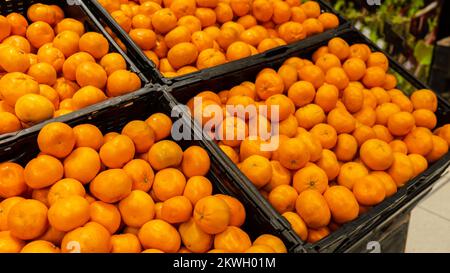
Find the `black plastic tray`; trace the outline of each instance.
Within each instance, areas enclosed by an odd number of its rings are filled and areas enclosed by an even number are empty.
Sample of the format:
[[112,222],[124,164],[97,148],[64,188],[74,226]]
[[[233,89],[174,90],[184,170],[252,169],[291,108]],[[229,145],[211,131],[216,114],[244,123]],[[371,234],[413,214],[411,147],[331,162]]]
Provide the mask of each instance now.
[[[303,44],[312,38],[310,37],[292,44],[278,47],[256,55],[210,68],[201,70],[190,74],[172,78],[168,78],[164,77],[151,60],[149,60],[140,48],[101,5],[97,0],[81,0],[91,7],[105,25],[112,29],[115,35],[126,45],[128,55],[148,77],[158,83],[166,85],[172,85],[191,80],[206,80],[212,77],[221,75],[225,72],[229,72],[239,70],[247,65],[248,62],[256,58],[266,58],[274,56],[278,56],[284,53],[291,47],[297,44]],[[348,28],[351,24],[335,11],[330,4],[322,0],[314,0],[320,4],[322,11],[330,12],[338,16],[340,23],[339,27],[335,29],[326,31],[311,37],[321,37],[325,38],[335,32],[336,30]]]
[[[308,252],[344,252],[348,250],[365,236],[373,231],[379,226],[395,220],[395,216],[404,211],[410,209],[415,205],[415,201],[420,200],[450,164],[450,151],[443,158],[429,166],[427,170],[398,190],[396,194],[353,221],[344,225],[336,231],[320,241],[313,244],[302,242],[297,235],[298,245],[303,245]],[[262,57],[248,63],[246,67],[240,70],[229,73],[225,73],[221,76],[214,76],[204,81],[190,81],[172,87],[172,93],[177,100],[184,103],[200,92],[206,90],[217,92],[230,88],[244,81],[254,81],[258,72],[262,69],[268,67],[278,69],[286,59],[294,56],[311,57],[312,53],[321,46],[326,45],[331,37],[324,39],[317,36],[291,47],[285,54],[268,58]],[[341,37],[351,44],[356,43],[364,43],[370,46],[374,51],[383,51],[359,32],[351,28],[334,33],[333,37]],[[391,70],[394,71],[415,89],[429,88],[406,71],[403,67],[385,53],[389,58]],[[438,126],[450,123],[450,105],[438,95],[438,109],[436,114],[438,119]],[[250,183],[247,179],[231,161],[227,159],[228,168],[232,171],[238,173],[242,183]],[[270,208],[267,214],[275,214],[274,219],[282,223],[281,215]],[[217,147],[218,153],[223,153]],[[267,201],[263,207],[267,207]]]
[[[257,196],[253,196],[252,187],[246,183],[236,178],[236,173],[228,171],[224,162],[221,154],[217,153],[216,149],[211,149],[213,143],[203,140],[196,140],[195,135],[200,136],[201,132],[197,127],[193,126],[188,129],[191,140],[176,141],[184,149],[192,145],[197,145],[206,149],[211,159],[211,166],[210,171],[207,176],[213,184],[215,193],[222,193],[233,196],[240,200],[246,209],[247,218],[243,228],[253,240],[261,234],[272,234],[278,236],[285,241],[288,248],[289,246],[289,239],[284,236],[278,223],[267,214],[265,209],[261,209],[261,205]],[[73,119],[67,122],[68,125],[73,126],[86,123],[92,124],[98,127],[103,133],[112,132],[120,132],[127,123],[133,120],[144,120],[154,113],[161,112],[171,117],[173,122],[181,122],[184,128],[189,128],[192,124],[190,116],[184,108],[175,107],[178,103],[166,89],[166,87],[156,86],[147,92],[145,96],[138,96],[132,99],[125,101],[125,100],[101,109],[94,113],[87,113],[77,119]],[[35,135],[30,138],[28,146],[27,153],[6,159],[6,160],[16,162],[24,165],[38,154],[37,136]],[[116,114],[111,115],[112,112]]]
[[[80,0],[69,0],[65,1],[53,0],[33,0],[29,1],[7,0],[2,0],[0,3],[0,14],[6,15],[12,12],[17,12],[22,14],[26,14],[28,7],[35,3],[55,4],[61,7],[64,11],[67,17],[73,18],[83,22],[87,30],[99,32],[107,38],[110,44],[110,51],[119,53],[125,58],[129,70],[134,72],[140,77],[143,87],[150,84],[147,78],[123,51],[95,18],[89,9]],[[22,153],[26,153],[31,140],[36,136],[41,128],[46,124],[54,121],[67,122],[80,119],[91,113],[94,115],[99,111],[106,108],[111,108],[123,101],[128,101],[146,94],[150,90],[143,88],[132,93],[120,97],[112,98],[100,103],[71,113],[57,118],[48,120],[31,127],[12,133],[0,135],[0,162],[13,156],[20,157]]]

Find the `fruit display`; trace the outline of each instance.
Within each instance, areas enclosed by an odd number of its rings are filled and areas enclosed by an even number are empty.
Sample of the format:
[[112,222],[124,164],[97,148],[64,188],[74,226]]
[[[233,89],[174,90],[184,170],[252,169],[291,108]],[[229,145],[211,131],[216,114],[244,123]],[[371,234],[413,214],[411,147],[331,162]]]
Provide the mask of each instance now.
[[[303,241],[314,243],[327,236],[344,224],[350,222],[384,201],[446,154],[450,143],[450,124],[437,128],[438,121],[435,113],[438,108],[438,99],[431,90],[416,90],[409,97],[397,88],[397,78],[389,68],[389,60],[382,52],[373,52],[367,44],[358,43],[350,44],[340,37],[336,37],[304,58],[290,56],[278,69],[264,68],[254,78],[226,90],[202,91],[186,103],[194,118],[205,127],[212,128],[211,135],[222,150],[269,202],[275,210],[289,221],[292,228]],[[263,144],[280,143],[274,150],[263,149]],[[238,111],[234,106],[243,106],[257,111]],[[278,117],[274,121],[271,112],[278,110]],[[212,114],[212,109],[223,109]]]
[[329,12],[322,12],[320,6],[316,1],[284,0],[168,0],[161,1],[133,0],[120,1],[116,0],[99,0],[98,2],[109,12],[111,16],[155,65],[165,77],[176,77],[261,53],[274,48],[301,40],[324,31],[337,28],[339,24],[339,17]]
[[251,239],[242,226],[246,220],[246,209],[238,199],[224,194],[214,194],[214,185],[207,177],[211,164],[209,154],[199,146],[189,146],[183,151],[180,146],[169,138],[173,121],[166,114],[156,113],[144,121],[134,120],[125,125],[121,132],[109,132],[105,135],[94,125],[82,124],[72,128],[64,123],[55,122],[45,125],[36,139],[41,153],[24,166],[11,162],[0,163],[0,252],[15,252],[30,253],[43,252],[54,253],[63,252],[162,253],[207,253],[245,252],[250,253],[287,253],[287,248],[278,237],[268,234],[259,234]]
[[112,52],[113,48],[105,37],[100,33],[89,31],[81,21],[65,17],[64,11],[57,5],[38,4],[30,5],[26,13],[26,17],[18,13],[0,14],[0,135],[18,131],[52,118],[61,116],[103,101],[109,98],[129,93],[141,88],[141,80],[136,73],[129,71],[124,57],[118,53]]

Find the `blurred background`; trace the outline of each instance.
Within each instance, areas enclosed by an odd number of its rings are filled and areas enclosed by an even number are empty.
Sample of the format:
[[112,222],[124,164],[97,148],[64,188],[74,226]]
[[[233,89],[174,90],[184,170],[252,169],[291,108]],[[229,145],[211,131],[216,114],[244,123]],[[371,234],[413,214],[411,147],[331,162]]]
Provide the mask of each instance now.
[[[350,21],[368,37],[385,50],[407,69],[418,78],[427,83],[437,92],[450,101],[450,0],[326,0],[339,12]],[[402,82],[399,83],[402,88]]]

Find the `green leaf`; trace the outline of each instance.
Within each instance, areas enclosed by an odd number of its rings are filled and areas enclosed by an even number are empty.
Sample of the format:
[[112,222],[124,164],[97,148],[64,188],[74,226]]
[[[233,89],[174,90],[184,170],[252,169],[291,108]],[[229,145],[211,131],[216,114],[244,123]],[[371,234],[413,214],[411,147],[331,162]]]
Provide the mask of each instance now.
[[426,44],[423,40],[419,40],[421,41],[418,41],[414,49],[414,55],[420,65],[426,66],[431,65],[434,47],[431,45]]

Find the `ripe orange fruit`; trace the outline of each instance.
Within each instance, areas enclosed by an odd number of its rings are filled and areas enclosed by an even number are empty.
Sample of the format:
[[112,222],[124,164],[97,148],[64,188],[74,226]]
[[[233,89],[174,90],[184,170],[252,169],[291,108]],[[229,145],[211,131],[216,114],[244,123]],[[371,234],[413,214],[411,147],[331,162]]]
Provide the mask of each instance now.
[[272,169],[269,161],[267,158],[257,155],[252,155],[245,159],[242,163],[241,170],[254,185],[259,188],[264,187],[268,183],[269,183],[272,176]]
[[322,108],[319,106],[315,104],[309,104],[307,105],[302,107],[298,109],[295,113],[297,120],[299,126],[306,129],[310,129],[316,125],[323,122],[324,121],[326,117],[324,112]]
[[222,232],[216,235],[214,239],[214,248],[219,249],[223,249],[223,250],[235,253],[242,253],[249,248],[250,248],[252,244],[250,238],[246,232],[239,228],[233,226],[229,226]]
[[180,235],[174,227],[166,222],[162,220],[151,220],[142,226],[139,232],[138,236],[140,241],[144,248],[148,249],[153,248],[159,249],[167,253],[173,253],[177,252],[181,244],[181,240]]
[[0,134],[3,134],[15,132],[21,129],[22,127],[19,119],[14,114],[7,112],[0,112]]
[[293,170],[297,170],[301,168],[306,165],[310,158],[309,150],[303,142],[303,141],[297,138],[293,138],[282,142],[279,148],[279,160],[282,166],[288,169]]
[[360,152],[360,156],[362,160],[367,166],[373,170],[377,170],[379,171],[388,169],[393,163],[394,159],[393,153],[391,147],[385,142],[381,140],[375,139],[370,139],[364,143],[361,147]]
[[387,171],[390,176],[391,176],[398,187],[402,186],[412,178],[414,174],[414,168],[412,163],[410,159],[407,155],[400,153],[394,153],[394,161],[392,165],[388,171]]
[[299,196],[296,202],[296,211],[306,223],[308,227],[314,228],[318,228],[322,227],[327,226],[330,221],[331,215],[330,210],[325,199],[319,191],[308,189],[299,194]]
[[207,252],[211,248],[213,241],[213,236],[204,232],[196,223],[192,217],[190,220],[181,224],[178,229],[180,234],[183,245],[185,245],[187,249],[195,253],[203,253]]
[[135,91],[141,87],[141,79],[133,72],[125,70],[117,70],[110,75],[107,80],[106,91],[109,97],[114,97],[126,94]]
[[127,196],[131,193],[132,183],[131,179],[126,172],[120,169],[112,169],[101,172],[95,178],[90,184],[90,191],[92,195],[104,202],[109,203],[114,203],[121,200]]
[[24,169],[19,165],[15,163],[10,162],[0,163],[0,197],[5,199],[11,197],[20,195],[26,191],[27,187],[24,178]]
[[51,156],[47,155],[42,155],[30,161],[26,166],[24,170],[24,177],[26,184],[30,187],[34,189],[38,189],[47,187],[55,183],[60,180],[63,176],[64,171],[63,166],[59,160]]
[[88,53],[97,59],[100,59],[108,53],[109,49],[109,44],[106,38],[102,35],[98,33],[94,32],[87,32],[80,37],[79,43],[79,47],[80,51],[83,51]]
[[57,72],[60,72],[62,69],[65,61],[65,57],[63,53],[58,49],[56,48],[51,45],[49,46],[43,46],[39,49],[37,54],[38,60],[38,62],[45,62],[52,65]]
[[181,163],[183,155],[183,151],[181,149],[178,144],[170,140],[165,140],[155,143],[150,149],[148,155],[150,163],[155,170],[160,170],[169,167],[177,167]]
[[368,175],[369,172],[365,166],[359,163],[355,162],[347,162],[349,163],[344,163],[341,167],[341,169],[338,178],[338,184],[346,187],[350,189],[351,191],[353,188],[355,183],[359,180]]
[[155,113],[150,116],[146,121],[148,125],[152,128],[155,134],[155,140],[158,141],[167,137],[170,135],[172,126],[172,122],[170,118],[166,115],[161,113]]
[[201,176],[196,176],[189,178],[184,189],[183,196],[187,197],[191,202],[194,206],[201,198],[212,195],[212,185],[210,181],[205,177]]
[[127,226],[139,228],[147,222],[153,219],[155,214],[154,207],[154,203],[151,197],[147,193],[140,190],[133,190],[129,195],[120,201],[118,207],[120,211],[122,220]]
[[12,236],[10,231],[0,231],[0,253],[19,253],[25,244],[23,241],[13,236]]
[[384,141],[388,143],[392,141],[394,138],[391,134],[389,130],[385,126],[381,125],[376,125],[373,127],[374,133],[375,131],[376,138]]
[[30,67],[28,71],[28,75],[32,77],[40,84],[52,85],[56,82],[57,76],[56,71],[53,66],[47,63],[38,63],[31,66]]
[[394,114],[389,117],[388,120],[387,126],[389,130],[393,135],[398,136],[402,136],[406,135],[412,130],[415,125],[415,120],[412,114],[408,112],[403,111]]
[[321,144],[322,148],[326,149],[330,149],[334,147],[336,145],[337,141],[337,133],[336,131],[331,125],[323,123],[322,123],[315,125],[310,131],[310,132],[313,136],[318,138]]
[[425,156],[430,153],[430,152],[433,148],[432,133],[428,129],[419,127],[415,127],[404,139],[404,141],[407,146],[409,153],[415,154],[419,154],[423,156]]
[[307,242],[311,243],[315,243],[328,236],[330,233],[331,232],[329,228],[327,227],[322,227],[324,228],[316,229],[309,229],[308,232],[308,237]]
[[389,143],[393,152],[399,152],[401,153],[408,154],[408,148],[405,142],[400,140],[395,140]]
[[47,219],[47,207],[42,203],[36,200],[30,199],[20,201],[11,207],[7,216],[7,225],[11,235],[19,239],[26,240],[30,240],[38,237],[44,233],[46,229],[48,224]]
[[110,204],[100,201],[95,201],[90,204],[90,215],[91,221],[96,222],[102,225],[108,230],[110,234],[114,234],[118,230],[121,223],[121,215],[116,205]]
[[323,26],[325,30],[337,28],[339,25],[339,20],[337,16],[333,14],[328,12],[323,12],[318,18],[318,19],[321,23]]
[[55,28],[56,33],[58,34],[64,31],[68,30],[76,32],[80,37],[85,33],[85,29],[83,23],[72,18],[65,18],[58,23],[57,24]]
[[278,29],[278,31],[279,37],[287,43],[292,43],[301,40],[305,39],[307,34],[307,30],[305,29],[301,23],[290,21],[292,22],[287,22],[280,25]]
[[81,183],[86,184],[93,180],[101,169],[101,163],[99,155],[94,149],[87,147],[81,147],[74,150],[64,161],[64,169],[66,178],[73,178],[81,182]]
[[229,224],[230,220],[230,209],[225,201],[218,197],[212,196],[208,196],[199,200],[196,204],[194,208],[194,212],[193,217],[196,223],[200,228],[200,229],[209,234],[217,234],[222,232],[226,229]]
[[272,176],[271,181],[263,188],[266,190],[270,192],[271,191],[276,187],[280,185],[290,185],[291,179],[291,175],[290,171],[282,166],[279,162],[280,161],[271,160],[270,163],[272,167]]
[[153,187],[153,191],[154,195],[158,200],[163,201],[173,197],[182,195],[186,185],[186,181],[185,177],[182,172],[176,169],[172,168],[166,168],[156,173],[154,180]]
[[176,45],[169,50],[167,57],[171,65],[176,69],[177,69],[186,65],[188,65],[196,61],[198,56],[198,52],[197,48],[194,44],[187,42],[183,42]]
[[288,97],[292,100],[296,107],[301,107],[310,103],[314,100],[315,93],[315,89],[314,87],[310,82],[306,81],[298,81],[291,85],[291,86],[288,90]]
[[96,63],[88,61],[90,62],[84,62],[77,66],[76,73],[76,80],[80,87],[91,86],[97,87],[97,88],[101,89],[105,87],[108,78],[106,73],[102,66]]
[[324,197],[329,207],[334,221],[340,224],[348,222],[353,220],[358,217],[359,211],[359,206],[357,201],[355,197],[351,191],[347,188],[343,186],[332,186],[324,193]]
[[103,136],[102,132],[95,126],[90,124],[83,124],[76,126],[73,129],[73,133],[74,131],[76,141],[75,143],[75,147],[88,147],[98,151],[103,144],[104,143]]
[[[25,37],[26,33],[26,28],[27,30],[28,24],[27,20],[23,15],[14,12],[7,15],[6,18],[11,28],[10,30],[10,34],[13,35],[17,35]],[[7,33],[8,27],[5,23],[4,30],[5,28],[5,33]]]
[[202,148],[198,146],[191,146],[183,152],[183,160],[181,164],[181,167],[186,177],[203,176],[207,174],[209,170],[210,166],[210,161],[208,153]]
[[437,98],[433,91],[425,89],[420,90],[416,91],[411,95],[411,100],[414,106],[415,111],[416,110],[421,109],[427,109],[433,112],[436,112],[437,108]]
[[334,146],[334,151],[338,160],[345,162],[350,161],[354,158],[357,152],[358,148],[358,144],[356,140],[352,135],[348,134],[340,134],[338,137],[337,143],[335,147]]
[[437,123],[437,119],[435,114],[431,111],[427,109],[418,109],[420,110],[416,110],[412,113],[415,120],[415,124],[419,127],[423,127],[427,128],[431,130],[435,128]]
[[48,119],[52,118],[54,113],[54,107],[53,103],[43,96],[35,94],[26,94],[17,100],[15,107],[15,112],[17,116],[23,123],[31,125],[41,122]]
[[125,135],[121,135],[116,137],[110,141],[105,143],[100,149],[99,153],[103,164],[110,168],[120,168],[133,159],[135,154],[135,147],[132,139]]
[[417,154],[409,154],[408,156],[413,166],[414,173],[414,177],[416,177],[417,176],[423,172],[428,168],[428,164],[427,160],[424,156]]
[[320,6],[317,2],[313,1],[308,1],[300,5],[300,8],[304,11],[308,18],[318,18],[321,13]]
[[89,205],[88,201],[83,197],[76,195],[72,195],[60,199],[53,203],[48,211],[48,218],[49,222],[55,229],[66,232],[72,230],[81,226],[88,222],[90,218]]
[[183,196],[175,196],[164,201],[161,208],[161,219],[169,223],[174,224],[181,223],[185,222],[189,220],[192,214],[193,207],[190,201],[187,197]]
[[66,178],[59,181],[52,185],[48,193],[47,199],[48,199],[48,204],[53,205],[57,200],[62,199],[73,195],[77,195],[81,197],[85,197],[86,193],[82,183],[74,179],[68,178]]
[[434,162],[441,158],[443,156],[448,152],[448,145],[446,145],[446,141],[442,138],[439,136],[437,136],[433,135],[432,137],[433,147],[431,151],[427,156],[426,154],[426,159],[430,162]]
[[77,67],[83,63],[87,62],[91,62],[95,63],[95,59],[88,53],[84,52],[79,52],[72,55],[66,59],[63,65],[62,69],[64,77],[68,80],[72,80],[72,81],[76,80],[76,73]]
[[122,169],[129,175],[133,182],[132,189],[135,190],[141,190],[145,192],[148,192],[153,184],[154,178],[154,173],[150,165],[145,160],[139,159],[135,159],[127,163]]
[[303,220],[297,213],[293,212],[286,212],[282,214],[282,215],[290,224],[295,233],[303,240],[306,240],[308,235],[308,229],[305,222]]
[[60,32],[62,33],[57,34],[53,41],[53,46],[61,51],[64,55],[67,58],[74,54],[78,52],[79,48],[79,43],[80,37],[76,32],[67,30],[65,31]]
[[380,179],[372,175],[368,175],[356,181],[353,187],[353,193],[360,204],[367,206],[375,205],[381,202],[385,199],[386,195],[386,191],[383,183]]
[[31,242],[24,246],[20,252],[23,253],[60,253],[60,249],[50,242],[42,240],[37,240]]
[[53,30],[51,26],[47,23],[42,21],[38,21],[33,23],[28,26],[26,33],[26,37],[31,44],[34,48],[39,48],[43,46],[44,44],[49,43],[53,41],[55,35]]
[[[95,222],[89,222],[82,227],[77,228],[67,233],[64,237],[61,244],[61,252],[65,253],[69,253],[73,251],[78,251],[81,253],[109,253],[111,249],[111,243],[110,241],[111,237],[107,229],[101,225]],[[79,244],[74,245],[73,242],[77,242]]]
[[374,176],[380,180],[383,184],[385,189],[386,195],[386,197],[388,197],[396,193],[397,191],[397,186],[393,179],[388,173],[381,171],[373,171],[375,172],[371,172],[370,175]]
[[14,72],[12,73],[8,73],[0,79],[0,93],[8,106],[14,107],[18,99],[24,95],[29,94],[39,94],[39,86],[37,82],[31,77],[22,73],[18,72]]
[[112,246],[111,253],[140,253],[142,249],[141,250],[141,245],[139,240],[136,235],[132,234],[119,234],[111,236],[111,244]]
[[366,71],[366,73],[362,80],[365,86],[369,88],[380,87],[384,85],[386,77],[386,74],[382,67],[376,66],[372,66],[374,67],[368,67]]
[[42,128],[38,136],[38,142],[39,148],[43,153],[54,156],[58,158],[63,158],[71,153],[75,144],[75,136],[72,128],[67,125],[63,123],[58,122],[54,122],[46,125]]
[[122,134],[128,136],[133,142],[135,146],[137,153],[142,153],[147,152],[154,143],[154,138],[155,138],[153,130],[145,121],[132,121],[127,124],[122,130]]
[[356,126],[356,122],[354,118],[346,109],[340,108],[336,108],[329,112],[327,119],[328,124],[332,126],[336,131],[336,132],[340,134],[343,133],[352,133],[354,130]]
[[270,191],[268,198],[268,200],[273,207],[281,214],[291,211],[295,210],[295,204],[298,197],[298,190],[292,186],[286,185],[279,185]]
[[253,246],[257,246],[264,245],[268,246],[273,249],[276,253],[287,253],[287,249],[282,240],[277,237],[273,235],[268,234],[264,234],[260,236],[253,242]]
[[197,68],[199,69],[203,69],[215,66],[226,63],[226,58],[224,54],[218,50],[213,48],[209,48],[200,52],[197,59]]
[[336,156],[332,151],[325,149],[322,152],[322,156],[318,162],[317,160],[317,166],[324,170],[327,175],[328,179],[330,181],[336,178],[338,175],[340,171],[340,166],[337,160]]
[[327,175],[324,170],[313,164],[303,168],[296,172],[293,178],[293,186],[299,194],[308,189],[312,189],[316,190],[321,193],[325,192],[327,188],[328,184],[328,179]]

